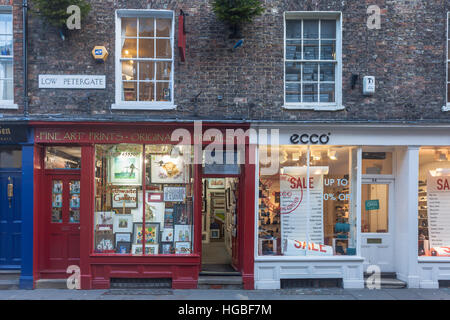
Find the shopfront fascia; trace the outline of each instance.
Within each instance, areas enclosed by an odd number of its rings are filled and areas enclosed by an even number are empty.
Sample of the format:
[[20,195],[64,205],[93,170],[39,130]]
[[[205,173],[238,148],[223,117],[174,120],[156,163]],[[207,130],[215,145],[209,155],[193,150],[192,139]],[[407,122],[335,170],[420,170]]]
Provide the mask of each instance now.
[[[33,123],[35,130],[35,156],[34,166],[35,188],[34,280],[45,279],[63,279],[79,271],[81,289],[102,289],[110,287],[112,279],[170,279],[173,288],[180,289],[196,288],[201,265],[202,247],[202,164],[180,160],[192,151],[191,156],[195,153],[194,142],[194,123],[82,123]],[[254,202],[246,202],[240,207],[239,224],[239,269],[246,289],[253,289],[253,256],[243,254],[253,251]],[[253,198],[255,166],[247,162],[241,166],[242,194]],[[177,128],[192,136],[192,145],[175,146],[180,142],[171,140],[171,134]],[[230,125],[205,123],[200,132],[215,128],[224,133],[228,129],[246,129],[244,125]],[[249,146],[245,144],[245,157],[249,159]],[[212,142],[202,141],[203,148]]]
[[[253,126],[258,131],[267,130],[268,137],[266,141],[258,141],[255,205],[255,289],[276,289],[282,287],[284,282],[294,279],[341,279],[345,288],[364,288],[364,272],[380,271],[395,273],[398,279],[405,281],[409,287],[437,287],[440,280],[450,280],[448,269],[450,257],[419,257],[418,245],[419,158],[421,150],[450,145],[449,128],[444,126],[370,125],[284,125]],[[261,162],[262,155],[270,158],[272,149],[279,153],[280,169],[274,174],[262,174],[261,169],[268,166],[266,158]],[[292,176],[303,189],[298,192],[292,189]],[[345,181],[345,186],[336,185],[337,181]],[[274,148],[272,143],[279,140],[279,146]],[[279,135],[278,139],[270,140],[274,134]],[[342,194],[347,192],[349,196],[345,198]]]

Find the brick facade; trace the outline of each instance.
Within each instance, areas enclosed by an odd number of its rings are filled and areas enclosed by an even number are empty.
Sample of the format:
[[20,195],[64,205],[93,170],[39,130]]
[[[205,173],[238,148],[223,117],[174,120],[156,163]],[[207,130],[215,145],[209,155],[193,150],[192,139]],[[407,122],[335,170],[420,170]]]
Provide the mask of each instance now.
[[[71,120],[106,119],[114,120],[139,119],[243,119],[285,121],[364,121],[395,122],[399,121],[450,122],[450,113],[440,111],[446,100],[446,25],[450,2],[443,0],[395,0],[351,1],[346,0],[264,1],[267,11],[253,23],[243,28],[244,46],[232,51],[235,40],[229,40],[229,29],[215,18],[208,0],[169,1],[117,0],[92,0],[92,9],[87,20],[82,21],[82,29],[71,33],[69,38],[62,42],[57,31],[37,15],[30,13],[29,24],[29,75],[30,119],[66,118]],[[177,109],[170,111],[111,111],[115,96],[115,9],[130,9],[149,8],[174,10],[177,16],[181,8],[187,15],[187,45],[186,62],[181,62],[175,47],[175,76],[174,99]],[[314,11],[341,11],[343,16],[343,57],[343,104],[347,110],[330,112],[316,111],[290,111],[283,109],[283,11]],[[107,90],[44,90],[38,88],[38,74],[86,74],[107,75]],[[22,115],[23,102],[22,47],[22,1],[14,0],[15,102],[19,104],[19,111],[0,110],[4,117]],[[367,29],[367,6],[377,4],[382,10],[381,30]],[[362,76],[371,75],[376,76],[377,90],[373,97],[362,96]],[[95,45],[104,45],[111,54],[105,64],[96,63],[90,54]],[[359,75],[358,85],[352,91],[351,74]],[[222,102],[217,99],[218,95],[224,96]]]

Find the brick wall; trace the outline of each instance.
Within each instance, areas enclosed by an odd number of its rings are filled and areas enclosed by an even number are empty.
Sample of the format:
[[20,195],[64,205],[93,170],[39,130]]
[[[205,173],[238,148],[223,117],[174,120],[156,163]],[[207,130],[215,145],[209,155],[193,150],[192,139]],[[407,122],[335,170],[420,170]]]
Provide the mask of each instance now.
[[[450,113],[440,111],[446,100],[445,82],[446,72],[446,21],[450,3],[445,0],[395,0],[351,1],[347,0],[265,1],[266,12],[253,23],[243,28],[244,46],[237,50],[231,50],[236,40],[229,40],[229,29],[215,18],[208,0],[164,1],[120,0],[92,0],[92,10],[87,20],[82,21],[82,30],[72,32],[69,38],[62,42],[57,31],[38,16],[31,15],[29,25],[29,57],[30,115],[34,118],[63,117],[124,119],[129,116],[149,119],[166,118],[239,119],[320,121],[331,120],[416,121],[450,121]],[[187,19],[187,47],[186,62],[181,62],[175,49],[175,103],[178,107],[173,111],[111,111],[115,95],[114,71],[115,67],[115,10],[123,8],[145,8],[182,10],[189,15]],[[347,110],[332,112],[302,111],[283,110],[283,11],[343,11],[343,103]],[[107,78],[107,90],[43,90],[38,88],[38,74],[105,74]],[[14,0],[15,20],[15,68],[16,100],[22,108],[21,30],[21,1]],[[366,25],[367,17],[366,10],[371,3],[382,7],[381,30],[369,30]],[[371,75],[376,76],[377,90],[373,97],[362,96],[362,76]],[[95,45],[105,45],[111,55],[105,64],[98,64],[92,59],[91,52]],[[360,78],[355,89],[351,88],[351,74],[358,74]],[[222,102],[217,99],[218,95],[224,96]],[[10,115],[16,112],[1,112]]]

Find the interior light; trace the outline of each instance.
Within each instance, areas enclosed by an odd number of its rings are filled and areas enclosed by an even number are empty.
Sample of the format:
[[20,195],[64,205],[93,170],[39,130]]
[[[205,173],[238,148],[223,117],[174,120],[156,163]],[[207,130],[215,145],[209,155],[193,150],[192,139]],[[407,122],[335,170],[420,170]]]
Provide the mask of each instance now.
[[337,160],[337,151],[333,150],[329,149],[331,150],[328,150],[328,155],[329,159],[333,160]]
[[[307,166],[304,166],[300,167],[284,167],[283,173],[288,174],[295,175],[306,176],[307,172]],[[327,175],[329,171],[329,167],[327,166],[311,166],[310,169],[310,174],[315,175],[321,175],[319,174]]]
[[448,155],[447,151],[436,150],[435,155],[435,161],[448,161]]
[[295,161],[299,161],[300,158],[302,154],[303,153],[299,152],[297,153],[293,153],[292,156],[292,160]]
[[129,53],[129,51],[127,50],[125,50],[125,54],[128,55]]
[[432,176],[434,177],[445,176],[449,176],[450,174],[450,168],[437,168],[437,169],[429,171]]

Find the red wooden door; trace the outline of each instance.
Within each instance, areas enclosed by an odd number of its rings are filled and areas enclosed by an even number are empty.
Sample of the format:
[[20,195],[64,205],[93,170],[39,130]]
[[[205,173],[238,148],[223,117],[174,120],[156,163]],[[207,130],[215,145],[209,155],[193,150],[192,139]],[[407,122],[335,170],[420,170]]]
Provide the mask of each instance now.
[[46,229],[45,244],[46,248],[45,267],[46,271],[51,278],[59,278],[67,276],[66,270],[68,266],[73,265],[79,266],[80,257],[80,175],[78,171],[62,174],[51,174],[47,176],[45,195],[46,195]]

